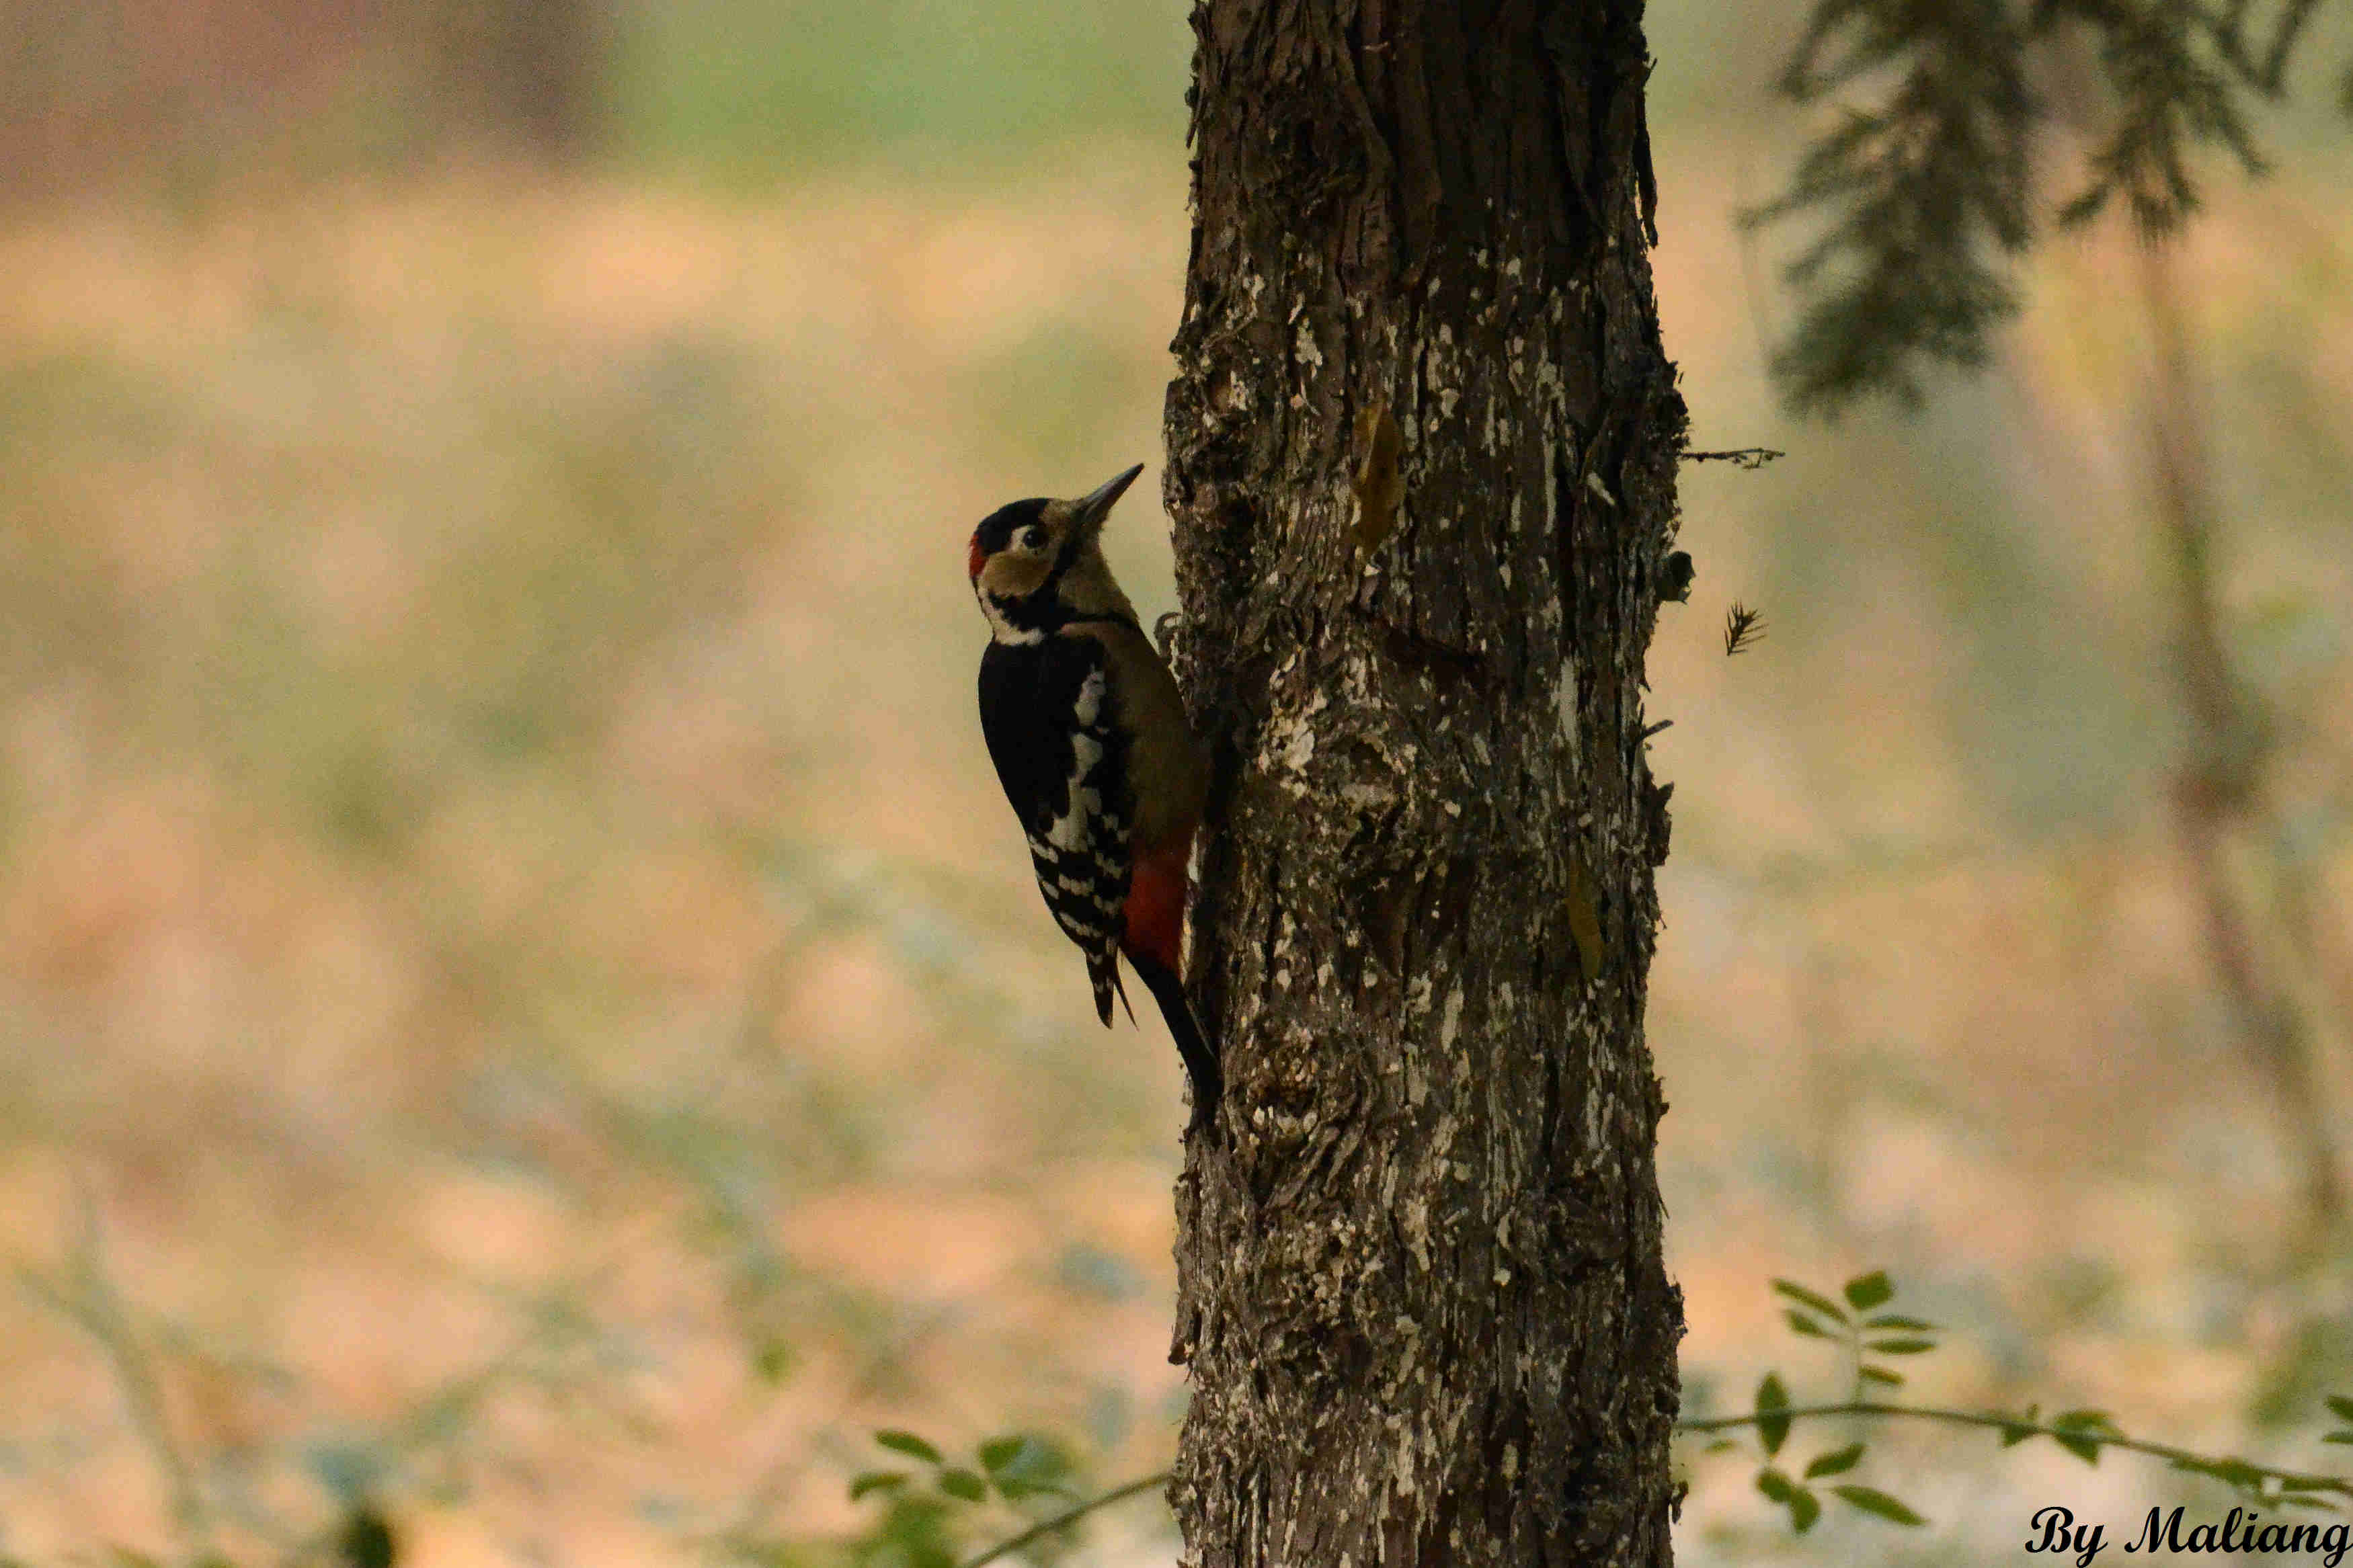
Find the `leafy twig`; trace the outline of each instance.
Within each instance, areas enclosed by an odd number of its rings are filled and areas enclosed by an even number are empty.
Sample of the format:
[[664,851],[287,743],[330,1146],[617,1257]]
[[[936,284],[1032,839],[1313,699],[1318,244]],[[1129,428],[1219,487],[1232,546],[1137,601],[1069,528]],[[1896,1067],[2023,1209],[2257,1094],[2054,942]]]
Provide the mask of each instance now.
[[2250,0],[2044,0],[2021,7],[1988,0],[1923,5],[1915,0],[1812,0],[1812,20],[1796,44],[1779,88],[1795,103],[1837,110],[1793,171],[1785,194],[1746,216],[1750,224],[1805,215],[1818,225],[1813,241],[1785,271],[1806,298],[1797,328],[1772,364],[1784,394],[1798,411],[1836,415],[1866,395],[1886,392],[1909,407],[1924,398],[1923,373],[1936,364],[1975,369],[1987,362],[1989,336],[2020,308],[2010,261],[2033,239],[2055,115],[2039,79],[2080,53],[2085,82],[2101,89],[2087,188],[2057,209],[2062,225],[2082,224],[2118,197],[2145,234],[2172,230],[2198,206],[2194,158],[2210,146],[2231,153],[2251,174],[2264,167],[2249,118],[2253,99],[2280,97],[2288,66],[2317,10],[2318,0],[2284,0],[2274,26],[2249,37]]
[[[1804,1534],[1820,1516],[1821,1504],[1806,1482],[1854,1470],[1865,1453],[1861,1441],[1815,1458],[1796,1479],[1773,1464],[1799,1421],[1814,1418],[1912,1419],[1997,1431],[2005,1447],[2043,1435],[2090,1465],[2109,1447],[2165,1459],[2178,1469],[2215,1479],[2253,1500],[2309,1508],[2332,1509],[2331,1499],[2353,1500],[2353,1480],[2222,1457],[2124,1435],[2105,1412],[2086,1408],[2063,1412],[2043,1421],[2036,1405],[2018,1414],[1894,1404],[1864,1397],[1865,1386],[1902,1387],[1903,1375],[1870,1358],[1909,1357],[1936,1350],[1937,1325],[1888,1308],[1897,1292],[1883,1270],[1849,1279],[1836,1298],[1792,1280],[1774,1279],[1771,1289],[1785,1301],[1784,1320],[1798,1335],[1838,1343],[1852,1360],[1853,1390],[1845,1402],[1794,1405],[1777,1373],[1767,1373],[1758,1385],[1751,1415],[1679,1421],[1677,1431],[1694,1435],[1754,1427],[1767,1461],[1757,1476],[1757,1490],[1788,1511],[1794,1531]],[[1832,1495],[1861,1510],[1907,1527],[1926,1522],[1899,1500],[1875,1489],[1842,1482],[1830,1487]],[[2353,1398],[2330,1397],[2327,1406],[2348,1428],[2327,1435],[2327,1442],[2353,1444]]]
[[[2243,1495],[2266,1503],[2328,1510],[2332,1499],[2353,1500],[2353,1479],[2198,1453],[2176,1445],[2124,1435],[2100,1410],[2071,1410],[2043,1419],[2034,1405],[2019,1414],[1895,1404],[1862,1396],[1865,1385],[1901,1386],[1903,1377],[1866,1358],[1923,1354],[1936,1348],[1937,1325],[1889,1309],[1897,1291],[1883,1270],[1874,1270],[1847,1281],[1837,1298],[1786,1279],[1772,1281],[1792,1332],[1840,1343],[1852,1358],[1854,1394],[1842,1402],[1792,1405],[1778,1373],[1766,1374],[1750,1414],[1675,1421],[1676,1434],[1696,1436],[1755,1429],[1768,1462],[1779,1454],[1799,1423],[1824,1419],[1911,1420],[1996,1432],[2005,1448],[2038,1436],[2049,1438],[2090,1465],[2107,1447],[2165,1460],[2176,1469],[2218,1479]],[[1831,1495],[1857,1510],[1899,1525],[1917,1527],[1927,1522],[1899,1498],[1849,1479],[1866,1457],[1860,1440],[1815,1456],[1796,1477],[1768,1463],[1757,1473],[1757,1489],[1788,1511],[1794,1530],[1803,1534],[1820,1518],[1822,1506],[1810,1482],[1825,1481]],[[965,1560],[960,1568],[983,1568],[1109,1505],[1166,1484],[1172,1472],[1161,1470],[1085,1500]],[[946,1463],[935,1447],[910,1433],[877,1434],[884,1447],[939,1468]],[[853,1482],[852,1500],[871,1492],[898,1494],[913,1479],[902,1473],[875,1474]],[[2325,1440],[2353,1447],[2353,1397],[2331,1396],[2327,1409],[2346,1426]],[[978,1502],[986,1495],[975,1475],[967,1489],[943,1489],[963,1500]],[[1005,1469],[983,1445],[983,1464],[994,1479]]]
[[[1747,1415],[1677,1421],[1677,1433],[1695,1435],[1755,1427],[1769,1422],[1796,1423],[1804,1419],[1835,1417],[1907,1418],[1992,1430],[2002,1434],[2006,1446],[2035,1436],[2049,1436],[2075,1451],[2113,1447],[2167,1460],[2180,1469],[2205,1474],[2243,1489],[2258,1489],[2265,1480],[2278,1483],[2280,1491],[2309,1495],[2327,1494],[2353,1500],[2353,1480],[2225,1458],[2212,1458],[2165,1443],[2136,1438],[2102,1427],[2037,1421],[2018,1415],[1861,1400],[1831,1404],[1785,1406]],[[2232,1479],[2242,1471],[2249,1479],[2242,1482]]]

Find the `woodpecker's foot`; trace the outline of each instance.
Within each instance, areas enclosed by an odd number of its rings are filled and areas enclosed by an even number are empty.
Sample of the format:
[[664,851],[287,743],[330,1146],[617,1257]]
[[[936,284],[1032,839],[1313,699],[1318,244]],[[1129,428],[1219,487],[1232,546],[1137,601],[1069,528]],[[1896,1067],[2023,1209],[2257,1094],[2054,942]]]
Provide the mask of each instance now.
[[1165,613],[1155,619],[1153,630],[1153,641],[1164,661],[1174,661],[1173,645],[1175,637],[1182,624],[1181,613],[1174,610]]

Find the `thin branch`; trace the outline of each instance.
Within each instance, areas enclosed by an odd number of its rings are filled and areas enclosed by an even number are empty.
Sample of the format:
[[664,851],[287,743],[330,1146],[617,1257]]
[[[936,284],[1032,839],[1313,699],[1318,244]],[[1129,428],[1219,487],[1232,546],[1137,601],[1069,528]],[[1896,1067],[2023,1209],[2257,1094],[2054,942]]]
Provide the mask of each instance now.
[[[2222,1465],[2239,1464],[2260,1482],[2276,1482],[2282,1491],[2303,1496],[2327,1494],[2353,1500],[2353,1481],[2336,1476],[2300,1471],[2252,1461],[2219,1459],[2169,1444],[2135,1438],[2094,1426],[2060,1426],[2010,1415],[1855,1399],[1835,1404],[1788,1406],[1768,1412],[1701,1419],[1681,1418],[1673,1426],[1678,1435],[1704,1435],[1758,1426],[1767,1420],[1791,1423],[1809,1418],[1852,1417],[1915,1419],[1998,1432],[2011,1441],[2039,1435],[2066,1443],[2116,1448],[2170,1462],[2178,1468],[2211,1475]],[[1124,1483],[996,1544],[965,1561],[960,1568],[983,1568],[1100,1510],[1149,1489],[1166,1486],[1173,1472],[1162,1471]]]
[[94,1200],[86,1184],[78,1184],[76,1236],[69,1283],[63,1288],[27,1269],[19,1273],[25,1287],[88,1333],[100,1347],[118,1384],[132,1431],[165,1485],[172,1514],[184,1540],[200,1548],[210,1544],[212,1522],[192,1467],[171,1431],[161,1384],[151,1357],[137,1337],[106,1264],[101,1229]]
[[1163,1471],[1133,1480],[1076,1505],[983,1551],[962,1564],[960,1568],[981,1568],[1014,1552],[1102,1509],[1147,1490],[1166,1487],[1174,1472]]
[[1680,454],[1682,460],[1690,462],[1728,461],[1750,470],[1760,468],[1770,461],[1788,455],[1784,451],[1758,447],[1726,450],[1703,451],[1685,450]]
[[[2299,845],[2290,826],[2275,818],[2267,825],[2269,852],[2284,926],[2306,971],[2314,975],[2340,1026],[2353,1026],[2353,949],[2348,948],[2340,923],[2322,914],[2327,895],[2315,872],[2315,852]],[[2343,812],[2342,803],[2332,799],[2326,804],[2327,830],[2333,838]]]
[[2206,422],[2194,391],[2189,335],[2168,248],[2146,245],[2140,253],[2142,292],[2158,348],[2147,420],[2158,511],[2176,578],[2179,637],[2176,675],[2189,721],[2191,752],[2175,790],[2175,809],[2193,888],[2201,903],[2211,963],[2236,1014],[2245,1047],[2271,1089],[2299,1171],[2305,1224],[2315,1239],[2333,1232],[2347,1212],[2325,1096],[2311,1058],[2311,1028],[2292,993],[2259,963],[2251,926],[2256,911],[2233,885],[2225,865],[2232,828],[2260,826],[2268,816],[2264,786],[2274,748],[2263,714],[2227,653],[2217,567],[2220,508],[2207,462]]
[[[1704,1434],[1756,1426],[1767,1420],[1793,1421],[1811,1417],[1853,1416],[1918,1419],[1997,1431],[2013,1438],[2034,1436],[2124,1449],[2168,1461],[2186,1468],[2208,1472],[2225,1462],[2171,1445],[2134,1438],[2096,1428],[2062,1427],[2007,1415],[1857,1400],[1836,1404],[1787,1407],[1765,1413],[1695,1420],[1678,1419],[1674,1430],[1683,1434]],[[2287,1490],[2304,1494],[2329,1493],[2353,1500],[2353,1482],[2339,1477],[2303,1472],[2245,1460],[2246,1468],[2261,1478],[2280,1481]]]

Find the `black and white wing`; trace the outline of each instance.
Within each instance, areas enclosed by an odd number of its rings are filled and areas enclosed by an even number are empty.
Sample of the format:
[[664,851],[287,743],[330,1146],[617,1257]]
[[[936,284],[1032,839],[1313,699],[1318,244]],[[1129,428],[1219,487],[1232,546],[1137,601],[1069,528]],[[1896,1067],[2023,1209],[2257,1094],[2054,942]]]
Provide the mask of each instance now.
[[1085,954],[1100,1016],[1109,1024],[1113,996],[1121,995],[1116,965],[1129,883],[1132,818],[1125,737],[1116,724],[1112,677],[1101,642],[1085,636],[1049,636],[1031,645],[992,642],[980,666],[979,696],[984,735],[1002,785],[1022,825],[1040,891],[1058,923]]

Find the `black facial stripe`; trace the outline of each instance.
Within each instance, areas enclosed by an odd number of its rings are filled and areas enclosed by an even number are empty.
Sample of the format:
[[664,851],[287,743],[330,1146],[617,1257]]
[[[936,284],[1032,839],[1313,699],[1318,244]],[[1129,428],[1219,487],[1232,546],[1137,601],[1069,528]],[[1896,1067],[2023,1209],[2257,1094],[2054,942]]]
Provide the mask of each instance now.
[[1006,624],[1025,631],[1060,632],[1077,626],[1121,626],[1141,633],[1142,628],[1131,618],[1114,614],[1074,615],[1056,597],[1057,578],[1050,575],[1040,588],[1023,598],[989,594],[990,605]]
[[1030,498],[1008,503],[992,513],[979,524],[976,536],[985,555],[993,555],[1007,548],[1022,529],[1041,520],[1044,510],[1050,503],[1047,498]]
[[1084,531],[1073,528],[1066,535],[1057,553],[1055,561],[1047,581],[1049,589],[1058,585],[1060,579],[1075,563],[1081,548],[1081,535]]

